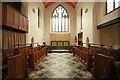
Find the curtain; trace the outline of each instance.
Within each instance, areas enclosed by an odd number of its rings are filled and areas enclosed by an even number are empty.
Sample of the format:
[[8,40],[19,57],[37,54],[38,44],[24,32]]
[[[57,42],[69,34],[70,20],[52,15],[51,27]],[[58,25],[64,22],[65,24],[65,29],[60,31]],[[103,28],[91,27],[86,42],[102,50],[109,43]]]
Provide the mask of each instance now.
[[25,44],[26,42],[26,33],[22,33],[13,31],[7,30],[2,29],[2,49],[15,48],[14,45],[19,43],[20,44]]

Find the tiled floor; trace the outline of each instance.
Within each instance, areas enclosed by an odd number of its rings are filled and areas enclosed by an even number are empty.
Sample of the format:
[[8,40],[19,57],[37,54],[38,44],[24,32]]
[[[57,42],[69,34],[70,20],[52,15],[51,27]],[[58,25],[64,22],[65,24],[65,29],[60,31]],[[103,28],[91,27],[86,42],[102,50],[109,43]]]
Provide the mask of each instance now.
[[32,71],[29,75],[29,78],[67,78],[71,79],[78,78],[83,78],[79,80],[82,80],[84,79],[91,80],[92,75],[91,74],[90,72],[86,71],[85,67],[84,66],[80,61],[80,60],[73,56],[73,54],[69,53],[50,53],[50,54],[41,60],[37,67],[38,69],[36,71]]

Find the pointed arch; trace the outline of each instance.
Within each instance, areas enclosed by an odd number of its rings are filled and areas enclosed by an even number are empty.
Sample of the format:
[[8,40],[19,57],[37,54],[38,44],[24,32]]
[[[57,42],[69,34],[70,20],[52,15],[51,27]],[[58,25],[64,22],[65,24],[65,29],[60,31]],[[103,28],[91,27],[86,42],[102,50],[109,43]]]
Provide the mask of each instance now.
[[69,32],[69,16],[67,11],[62,5],[58,5],[53,11],[52,16],[52,29],[51,27],[52,30],[50,31],[55,32]]

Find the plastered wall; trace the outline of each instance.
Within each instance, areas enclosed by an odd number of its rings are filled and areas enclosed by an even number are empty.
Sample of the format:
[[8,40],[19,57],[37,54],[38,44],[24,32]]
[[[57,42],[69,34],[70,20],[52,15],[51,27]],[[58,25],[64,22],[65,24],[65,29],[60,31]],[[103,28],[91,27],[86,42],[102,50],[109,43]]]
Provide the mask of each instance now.
[[[119,29],[120,24],[115,24],[117,25],[112,25],[108,26],[105,28],[100,29],[100,43],[108,44],[112,44],[113,48],[117,48],[115,49],[120,48],[119,45],[120,36],[119,35],[120,30]],[[108,14],[106,14],[106,3],[105,2],[101,2],[99,5],[98,9],[99,11],[98,18],[99,16],[98,25],[101,24],[105,23],[109,21],[117,18],[120,17],[119,10],[120,12],[120,8],[119,8]]]
[[[89,38],[89,42],[92,43],[97,43],[108,44],[112,44],[113,46],[113,48],[118,48],[120,43],[120,36],[119,38],[120,33],[119,35],[120,30],[118,26],[119,26],[119,24],[117,25],[107,26],[110,28],[97,29],[97,26],[104,23],[114,19],[118,17],[120,17],[119,12],[120,9],[116,9],[116,10],[106,15],[106,3],[104,2],[82,2],[78,3],[78,4],[76,8],[76,34],[80,32],[83,32],[83,43],[87,42],[86,41],[87,36]],[[81,31],[81,15],[80,17],[81,13],[81,8],[83,8],[82,24],[83,29]],[[85,11],[87,8],[88,10],[88,11],[86,14]]]
[[[44,32],[45,42],[46,40],[47,44],[50,44],[50,36],[51,30],[50,32],[51,28],[51,18],[53,10],[59,5],[62,4],[60,5],[64,6],[64,9],[65,7],[68,12],[69,16],[69,24],[70,32],[69,30],[70,36],[70,44],[73,45],[75,41],[74,38],[76,31],[76,19],[75,15],[76,17],[75,10],[76,9],[74,9],[69,5],[65,3],[61,3],[57,2],[58,3],[55,3],[48,7],[45,11],[45,18],[44,23],[45,21],[45,29],[44,30],[45,34]],[[62,33],[57,33],[60,34],[64,34]]]
[[[44,39],[43,40],[44,36],[43,38],[44,32],[44,9],[43,4],[39,2],[40,3],[34,2],[29,2],[28,5],[28,13],[29,27],[29,31],[26,35],[28,36],[26,36],[27,38],[26,42],[29,43],[31,43],[31,38],[34,37],[34,43],[38,43],[42,44]],[[39,8],[39,15],[40,13],[39,17],[38,16],[38,6]],[[39,18],[39,24],[41,25],[38,25],[38,18]]]
[[[78,4],[76,8],[76,13],[77,17],[76,15],[77,23],[76,22],[77,26],[77,30],[76,34],[79,32],[83,32],[83,43],[86,43],[86,38],[89,37],[89,40],[92,44],[93,40],[93,15],[92,17],[93,12],[92,11],[94,3],[92,2],[82,2],[78,3]],[[81,7],[83,9],[82,22],[82,28],[83,28],[81,31],[81,15],[80,17],[81,13]],[[86,8],[88,10],[86,13]]]
[[110,26],[109,26],[100,30],[100,42],[104,44],[109,44],[113,46],[113,48],[117,49],[118,47],[118,36],[119,38],[118,31],[118,24]]

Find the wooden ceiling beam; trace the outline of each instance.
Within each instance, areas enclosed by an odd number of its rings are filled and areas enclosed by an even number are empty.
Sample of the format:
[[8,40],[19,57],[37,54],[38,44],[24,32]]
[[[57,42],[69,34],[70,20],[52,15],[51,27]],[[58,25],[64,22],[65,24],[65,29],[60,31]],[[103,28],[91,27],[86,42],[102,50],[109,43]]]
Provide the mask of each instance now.
[[[54,3],[56,3],[51,1],[53,0],[45,0],[47,1],[43,0],[44,7],[46,8],[53,4]],[[77,4],[77,2],[72,1],[74,0],[70,0],[66,2],[64,3],[66,3],[75,9],[75,8]]]

